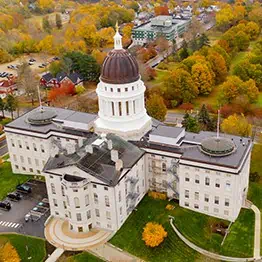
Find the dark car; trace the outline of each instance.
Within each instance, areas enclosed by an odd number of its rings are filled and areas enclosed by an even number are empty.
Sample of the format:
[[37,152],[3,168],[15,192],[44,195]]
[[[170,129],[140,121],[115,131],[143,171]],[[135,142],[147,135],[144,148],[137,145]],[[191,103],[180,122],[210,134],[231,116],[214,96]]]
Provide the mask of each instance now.
[[40,68],[44,68],[44,66],[42,65],[37,66]]
[[6,196],[11,200],[18,201],[22,199],[20,198],[22,198],[20,194],[16,192],[11,192],[13,193],[10,193]]
[[53,57],[53,59],[54,61],[59,60],[61,59],[58,57]]
[[31,58],[30,57],[29,62],[35,62],[37,60],[33,58]]
[[9,211],[11,209],[11,205],[10,202],[6,201],[2,201],[1,203],[0,201],[0,208],[4,209]]
[[21,184],[16,187],[17,190],[22,192],[25,193],[31,193],[32,191],[31,187],[27,185]]

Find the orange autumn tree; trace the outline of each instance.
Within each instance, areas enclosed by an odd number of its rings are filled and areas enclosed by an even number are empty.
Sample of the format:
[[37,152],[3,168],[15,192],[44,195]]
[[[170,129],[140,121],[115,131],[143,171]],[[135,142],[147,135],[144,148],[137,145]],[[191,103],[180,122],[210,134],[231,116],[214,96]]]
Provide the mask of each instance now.
[[155,16],[164,15],[169,15],[169,13],[168,6],[166,5],[164,6],[157,6],[154,8]]
[[160,245],[164,240],[165,237],[167,237],[167,233],[164,229],[163,226],[155,222],[148,222],[144,228],[144,230],[142,236],[142,240],[145,241],[145,244],[150,247],[156,247]]

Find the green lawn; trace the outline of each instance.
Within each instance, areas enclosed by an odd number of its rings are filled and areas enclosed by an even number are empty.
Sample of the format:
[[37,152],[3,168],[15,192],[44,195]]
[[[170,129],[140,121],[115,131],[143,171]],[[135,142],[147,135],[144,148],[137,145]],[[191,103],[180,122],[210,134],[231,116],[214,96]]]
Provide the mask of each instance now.
[[[200,255],[185,245],[177,236],[170,226],[168,219],[168,214],[175,217],[174,223],[183,235],[188,239],[197,245],[207,250],[221,254],[230,256],[243,257],[248,257],[253,255],[253,232],[252,228],[254,217],[253,211],[247,210],[242,210],[240,215],[236,222],[232,225],[231,230],[222,248],[221,243],[224,238],[220,235],[212,232],[210,226],[214,223],[221,221],[221,220],[182,208],[175,204],[176,208],[170,212],[164,208],[169,201],[154,200],[146,196],[138,206],[138,211],[132,213],[126,222],[113,238],[110,242],[115,245],[147,261],[200,261]],[[148,221],[155,221],[162,224],[168,233],[167,239],[158,247],[154,249],[147,247],[141,239],[143,228]],[[230,222],[224,221],[227,225]]]
[[[0,243],[5,243],[6,241],[10,241],[10,242],[14,247],[17,251],[19,255],[22,262],[27,261],[36,262],[40,262],[44,261],[45,257],[46,257],[45,240],[39,238],[29,237],[22,235],[13,234],[10,234],[6,235],[0,235]],[[31,259],[27,258],[31,257]]]
[[13,174],[11,169],[11,165],[10,162],[4,162],[4,163],[0,165],[0,189],[1,187],[0,194],[0,200],[4,198],[8,192],[10,192],[14,190],[19,183],[23,183],[29,179],[30,177],[25,175],[17,174]]
[[257,105],[262,107],[262,92],[260,92],[259,95]]
[[66,262],[101,262],[104,261],[95,256],[89,253],[85,252],[82,253],[68,258],[67,258]]

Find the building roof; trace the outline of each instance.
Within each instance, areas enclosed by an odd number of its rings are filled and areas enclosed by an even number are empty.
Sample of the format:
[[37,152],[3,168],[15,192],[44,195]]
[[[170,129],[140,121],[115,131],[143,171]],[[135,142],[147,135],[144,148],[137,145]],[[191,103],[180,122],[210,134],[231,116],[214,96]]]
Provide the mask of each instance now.
[[[40,107],[38,107],[22,115],[6,125],[7,128],[11,128],[30,131],[45,134],[51,131],[56,131],[64,133],[78,134],[78,128],[73,129],[71,124],[69,128],[64,124],[68,122],[88,124],[93,122],[97,118],[97,114],[92,114],[80,112],[75,111],[67,109],[51,107],[43,107],[44,111],[48,111],[53,110],[51,111],[57,115],[52,117],[52,121],[45,125],[32,125],[30,122],[30,116],[37,115],[40,110]],[[86,130],[80,130],[81,133]],[[88,132],[88,130],[85,131]]]
[[[71,154],[60,153],[53,157],[50,157],[47,163],[44,168],[44,171],[49,171],[73,165],[110,186],[115,186],[118,182],[121,172],[117,170],[115,166],[115,162],[111,158],[111,151],[108,147],[107,141],[112,140],[112,150],[116,150],[118,153],[118,158],[123,161],[123,169],[128,169],[132,168],[135,163],[144,155],[144,151],[132,144],[113,134],[107,134],[105,139],[94,134],[91,138],[85,141],[84,145],[78,150],[75,153]],[[87,146],[92,146],[93,152],[91,153],[86,150]],[[94,143],[97,140],[101,140],[104,142],[97,145]]]
[[45,80],[47,82],[48,82],[55,77],[49,72],[43,75],[42,76],[41,78]]
[[115,49],[110,51],[104,61],[102,66],[100,79],[105,83],[114,84],[122,84],[131,83],[136,81],[140,79],[138,64],[135,58],[126,50],[122,49],[118,50]]
[[13,79],[9,79],[7,80],[1,80],[0,83],[0,88],[6,88],[11,87],[17,84],[15,82]]
[[71,81],[75,84],[79,83],[78,82],[79,79],[81,83],[82,80],[83,82],[83,79],[81,75],[75,72],[73,73],[72,73],[68,76]]
[[59,72],[56,76],[56,78],[58,81],[58,82],[62,81],[66,76],[67,78],[67,73],[63,72]]
[[158,125],[156,129],[155,129],[149,134],[154,135],[166,137],[176,138],[182,133],[184,129],[183,128],[167,126],[165,125]]

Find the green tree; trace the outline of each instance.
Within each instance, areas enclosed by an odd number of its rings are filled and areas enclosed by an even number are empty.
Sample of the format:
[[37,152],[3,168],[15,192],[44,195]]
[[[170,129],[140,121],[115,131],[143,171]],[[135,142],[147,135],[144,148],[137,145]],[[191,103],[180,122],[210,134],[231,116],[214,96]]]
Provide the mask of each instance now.
[[198,133],[200,131],[200,127],[198,122],[196,118],[192,116],[187,113],[184,116],[182,123],[183,128],[184,127],[186,131],[191,132]]
[[100,67],[94,58],[90,55],[79,52],[74,51],[72,52],[66,53],[63,58],[63,60],[68,59],[70,59],[72,62],[71,72],[73,71],[78,72],[82,76],[85,81],[98,81],[100,73]]
[[42,23],[42,27],[44,31],[50,34],[51,32],[51,27],[48,16],[44,17],[43,18]]
[[221,125],[221,128],[223,132],[230,134],[248,137],[246,136],[251,136],[252,132],[252,125],[248,123],[248,122],[244,115],[240,115],[234,114],[225,119],[224,120]]
[[5,103],[1,97],[0,98],[0,111],[2,111],[2,117],[4,118],[5,117],[4,113],[5,107]]
[[201,130],[213,131],[215,128],[215,123],[214,119],[211,118],[205,104],[203,104],[198,114],[197,118],[199,123],[201,127]]
[[166,116],[167,110],[166,106],[162,97],[156,94],[152,94],[147,101],[146,104],[147,111],[150,116],[160,121],[164,121]]
[[188,57],[189,55],[187,42],[184,40],[182,44],[182,46],[178,53],[178,55],[180,59],[181,60],[182,60]]
[[242,51],[246,51],[249,46],[250,42],[249,37],[245,32],[241,31],[239,31],[236,35],[235,33],[234,39],[234,43],[237,49],[237,50]]
[[170,72],[164,82],[164,84],[166,89],[164,93],[164,98],[168,100],[176,100],[180,103],[185,103],[190,102],[195,98],[197,97],[198,93],[198,89],[195,85],[190,74],[185,70],[181,68],[179,68]]
[[203,33],[199,38],[198,40],[198,44],[199,48],[202,48],[204,46],[210,46],[210,41],[207,35]]
[[50,73],[54,76],[55,76],[59,73],[63,71],[62,66],[60,61],[57,61],[53,62],[50,64],[48,70],[49,68]]
[[8,96],[7,96],[5,109],[9,112],[11,113],[11,117],[13,120],[13,112],[17,109],[18,103],[15,97],[9,94]]
[[62,28],[62,23],[61,14],[59,13],[57,13],[55,17],[56,25],[57,28],[60,29]]

